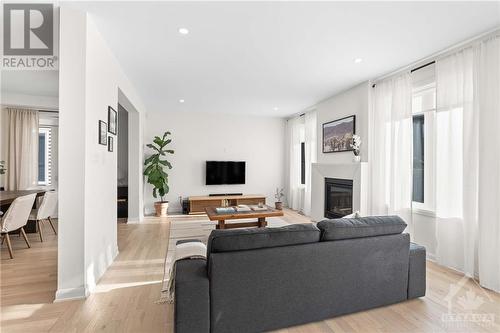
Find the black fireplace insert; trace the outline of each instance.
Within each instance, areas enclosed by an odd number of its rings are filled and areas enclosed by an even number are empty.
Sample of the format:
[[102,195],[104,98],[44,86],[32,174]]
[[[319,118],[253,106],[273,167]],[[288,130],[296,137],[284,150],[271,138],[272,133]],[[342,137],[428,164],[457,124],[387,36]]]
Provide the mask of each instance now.
[[352,214],[353,181],[346,179],[329,178],[325,178],[325,202],[324,204],[325,210],[324,214],[325,218],[340,218],[346,215]]

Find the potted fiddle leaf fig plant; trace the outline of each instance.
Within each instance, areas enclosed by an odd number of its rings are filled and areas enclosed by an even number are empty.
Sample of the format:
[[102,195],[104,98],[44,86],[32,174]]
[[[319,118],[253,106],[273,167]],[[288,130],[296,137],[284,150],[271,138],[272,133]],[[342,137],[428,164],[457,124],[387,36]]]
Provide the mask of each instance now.
[[153,150],[153,154],[146,158],[144,165],[145,166],[144,175],[146,176],[147,182],[153,186],[153,197],[156,198],[160,197],[160,201],[154,202],[155,208],[156,216],[161,217],[167,217],[168,204],[169,202],[164,198],[169,191],[168,180],[168,175],[165,169],[172,169],[171,163],[165,159],[167,154],[173,154],[175,150],[167,149],[167,145],[171,143],[171,139],[167,137],[172,134],[168,131],[163,134],[163,137],[155,136],[153,142],[154,143],[147,144],[147,147]]

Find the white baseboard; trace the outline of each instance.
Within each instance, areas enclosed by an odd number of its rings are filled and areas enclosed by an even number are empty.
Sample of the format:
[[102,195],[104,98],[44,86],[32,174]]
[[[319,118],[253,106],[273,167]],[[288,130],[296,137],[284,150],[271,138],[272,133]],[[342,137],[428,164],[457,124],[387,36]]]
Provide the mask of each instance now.
[[88,289],[82,286],[77,288],[59,289],[56,292],[55,298],[54,302],[58,302],[67,301],[73,300],[84,299],[88,297],[90,293],[89,293]]

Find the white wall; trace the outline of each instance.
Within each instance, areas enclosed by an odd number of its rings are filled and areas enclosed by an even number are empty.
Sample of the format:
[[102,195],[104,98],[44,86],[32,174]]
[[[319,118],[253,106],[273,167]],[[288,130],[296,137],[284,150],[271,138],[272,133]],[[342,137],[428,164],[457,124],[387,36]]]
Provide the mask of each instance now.
[[[85,13],[72,9],[70,3],[62,3],[61,8],[60,63],[60,193],[59,227],[58,290],[56,296],[56,300],[85,296],[92,291],[96,283],[114,259],[118,252],[117,241],[116,193],[117,189],[117,152],[108,152],[107,147],[98,144],[98,120],[107,121],[107,110],[109,105],[117,109],[120,89],[140,113],[145,114],[142,102],[98,31],[91,18]],[[142,116],[134,126],[142,126]],[[137,145],[142,146],[142,141],[138,140]]]
[[328,153],[324,154],[322,151],[322,124],[338,119],[353,115],[356,115],[356,134],[361,136],[362,143],[360,156],[363,162],[368,162],[368,156],[369,132],[368,126],[369,122],[369,108],[371,87],[369,82],[364,82],[352,88],[321,102],[316,105],[318,124],[317,134],[318,140],[318,150],[317,159],[318,163],[348,163],[352,162],[353,154],[351,151],[345,152]]
[[425,213],[418,213],[414,212],[412,215],[413,223],[413,237],[412,241],[417,243],[426,247],[427,257],[431,259],[435,259],[436,250],[437,246],[436,231],[436,222],[434,217],[430,215],[426,215]]
[[[284,149],[285,121],[281,118],[229,115],[217,115],[205,113],[159,112],[149,112],[144,139],[145,144],[150,142],[155,135],[160,135],[167,130],[172,132],[172,140],[171,147],[175,150],[175,154],[168,157],[174,167],[169,173],[170,192],[167,197],[170,202],[169,211],[180,211],[179,196],[185,197],[213,193],[227,193],[240,192],[246,194],[262,194],[267,196],[268,203],[274,203],[274,189],[284,186]],[[229,185],[205,186],[205,163],[208,160],[246,161],[246,185]],[[145,188],[145,209],[148,214],[153,212],[154,199],[151,193],[151,188],[148,184]],[[145,154],[150,150],[146,148]]]

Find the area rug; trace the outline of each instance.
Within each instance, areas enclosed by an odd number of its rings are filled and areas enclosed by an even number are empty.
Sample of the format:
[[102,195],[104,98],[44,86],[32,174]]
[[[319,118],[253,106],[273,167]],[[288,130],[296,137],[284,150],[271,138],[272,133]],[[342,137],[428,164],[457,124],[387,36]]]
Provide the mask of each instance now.
[[[170,270],[172,266],[175,255],[175,248],[177,241],[187,239],[199,239],[205,244],[206,244],[211,231],[214,230],[217,222],[208,220],[208,218],[203,219],[201,216],[199,220],[176,220],[171,222],[168,247],[165,259],[164,268],[164,274],[162,288],[159,303],[162,303],[166,298],[166,294],[169,283],[170,274]],[[278,217],[266,218],[267,223],[267,227],[281,227],[290,224]],[[250,222],[255,220],[240,219],[240,220],[226,221],[226,224],[246,222]]]

